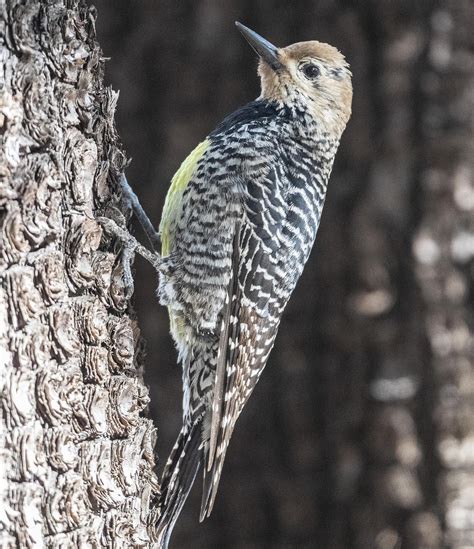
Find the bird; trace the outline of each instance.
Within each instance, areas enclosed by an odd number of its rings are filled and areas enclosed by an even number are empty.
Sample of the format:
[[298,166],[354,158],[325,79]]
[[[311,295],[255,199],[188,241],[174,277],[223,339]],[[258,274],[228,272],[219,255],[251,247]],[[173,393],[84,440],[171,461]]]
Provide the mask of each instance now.
[[236,22],[238,29],[257,54],[261,91],[259,97],[227,116],[186,158],[173,178],[166,198],[159,229],[162,247],[158,291],[160,302],[168,308],[171,334],[175,342],[183,380],[183,419],[182,428],[164,468],[159,501],[160,515],[156,529],[160,547],[167,547],[175,524],[200,468],[203,480],[200,521],[209,516],[213,508],[228,446],[238,418],[262,374],[275,340],[283,312],[307,261],[317,234],[333,162],[342,135],[351,115],[352,87],[350,67],[344,56],[333,46],[317,41],[298,42],[280,49],[243,24]]

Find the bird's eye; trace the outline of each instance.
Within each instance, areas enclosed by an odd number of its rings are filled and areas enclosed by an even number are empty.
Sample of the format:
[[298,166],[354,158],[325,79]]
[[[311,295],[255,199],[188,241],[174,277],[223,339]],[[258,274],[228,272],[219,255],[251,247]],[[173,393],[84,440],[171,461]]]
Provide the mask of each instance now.
[[303,67],[303,72],[306,77],[310,79],[312,79],[320,75],[320,70],[318,66],[314,64],[308,64]]

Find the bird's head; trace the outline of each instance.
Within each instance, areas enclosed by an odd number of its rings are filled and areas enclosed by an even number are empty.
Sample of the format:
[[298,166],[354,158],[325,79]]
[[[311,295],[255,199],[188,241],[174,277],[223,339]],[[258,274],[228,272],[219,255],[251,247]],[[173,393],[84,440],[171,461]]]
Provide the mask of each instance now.
[[335,47],[316,41],[299,42],[283,48],[278,48],[255,32],[236,21],[238,28],[258,55],[260,59],[258,71],[261,79],[261,97],[264,99],[305,109],[327,132],[341,135],[351,115],[352,93],[351,72],[343,55]]

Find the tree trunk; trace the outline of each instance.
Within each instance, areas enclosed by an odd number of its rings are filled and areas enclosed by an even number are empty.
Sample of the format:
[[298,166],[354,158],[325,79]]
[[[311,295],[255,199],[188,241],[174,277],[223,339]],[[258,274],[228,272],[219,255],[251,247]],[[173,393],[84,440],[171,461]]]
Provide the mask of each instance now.
[[149,398],[141,376],[140,338],[135,317],[125,296],[119,251],[94,219],[98,213],[120,215],[116,181],[125,164],[114,127],[114,111],[118,95],[103,85],[103,58],[95,38],[95,13],[80,0],[34,1],[9,0],[2,8],[2,66],[4,79],[0,108],[2,143],[0,198],[0,368],[2,401],[0,522],[2,547],[149,547],[150,500],[158,485],[153,471],[155,430],[145,411]]

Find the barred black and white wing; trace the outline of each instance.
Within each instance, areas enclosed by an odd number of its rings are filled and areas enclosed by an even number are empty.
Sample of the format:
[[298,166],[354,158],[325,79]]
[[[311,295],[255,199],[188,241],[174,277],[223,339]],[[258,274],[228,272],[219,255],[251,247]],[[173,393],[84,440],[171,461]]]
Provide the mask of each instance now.
[[253,390],[264,368],[273,345],[278,328],[282,306],[287,297],[282,288],[277,274],[279,258],[277,252],[279,245],[279,235],[287,212],[282,195],[284,176],[278,173],[278,167],[273,167],[269,175],[246,184],[244,216],[243,222],[236,225],[232,262],[233,271],[222,321],[213,398],[210,438],[204,462],[204,485],[201,512],[201,521],[211,513],[216,496],[225,456],[235,424],[245,404]]

